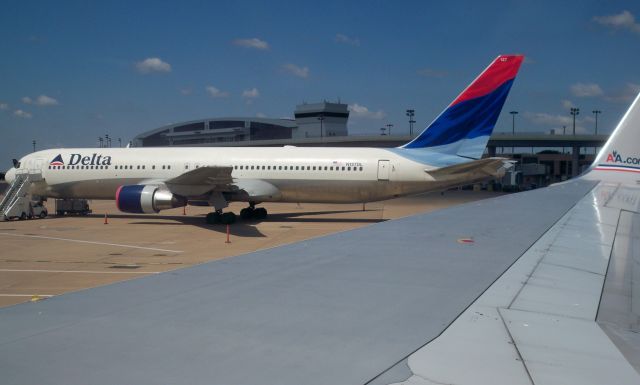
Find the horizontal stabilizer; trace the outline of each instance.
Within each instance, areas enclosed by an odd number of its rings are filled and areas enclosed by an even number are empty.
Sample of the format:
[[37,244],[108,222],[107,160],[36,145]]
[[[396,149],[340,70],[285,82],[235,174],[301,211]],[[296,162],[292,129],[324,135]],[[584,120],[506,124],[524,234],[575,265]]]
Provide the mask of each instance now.
[[424,170],[436,180],[445,179],[450,176],[454,176],[458,177],[461,174],[465,174],[472,173],[476,175],[485,175],[488,177],[499,177],[503,176],[505,171],[513,167],[513,162],[504,158],[484,158],[486,159],[477,160],[432,170]]

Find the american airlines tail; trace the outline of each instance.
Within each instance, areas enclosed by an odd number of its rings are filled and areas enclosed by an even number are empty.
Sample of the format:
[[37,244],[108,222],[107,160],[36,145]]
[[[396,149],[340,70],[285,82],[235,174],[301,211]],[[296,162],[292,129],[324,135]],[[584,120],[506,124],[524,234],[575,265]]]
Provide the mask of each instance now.
[[639,93],[597,156],[590,168],[583,176],[588,179],[594,179],[606,181],[634,183],[640,180],[640,95]]
[[[17,194],[29,187],[31,194],[41,199],[56,198],[113,199],[121,211],[133,213],[156,213],[162,210],[191,204],[214,206],[208,221],[229,223],[235,220],[235,214],[221,212],[232,201],[247,202],[249,206],[240,212],[243,218],[265,218],[267,211],[254,205],[264,202],[355,203],[376,201],[407,195],[440,190],[499,177],[504,174],[505,160],[501,158],[481,158],[511,86],[523,60],[521,55],[500,55],[415,139],[401,147],[392,149],[329,147],[242,147],[98,148],[54,149],[35,152],[15,161],[14,167],[7,172],[5,179],[16,186],[11,191]],[[0,204],[0,217],[13,202],[6,197]]]

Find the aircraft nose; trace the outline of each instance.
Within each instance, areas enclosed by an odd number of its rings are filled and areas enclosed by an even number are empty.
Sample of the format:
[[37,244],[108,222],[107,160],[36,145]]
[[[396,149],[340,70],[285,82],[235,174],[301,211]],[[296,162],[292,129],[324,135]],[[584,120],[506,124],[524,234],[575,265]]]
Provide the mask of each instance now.
[[15,178],[15,172],[16,172],[15,168],[10,168],[12,169],[7,170],[4,177],[5,181],[10,184],[13,183],[13,182]]

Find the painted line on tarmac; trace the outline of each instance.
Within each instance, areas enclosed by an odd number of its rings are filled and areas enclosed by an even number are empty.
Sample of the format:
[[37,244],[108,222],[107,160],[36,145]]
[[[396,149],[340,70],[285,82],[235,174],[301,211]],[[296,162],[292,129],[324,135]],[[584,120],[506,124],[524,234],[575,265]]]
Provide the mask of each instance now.
[[161,272],[155,271],[150,272],[146,271],[104,271],[82,270],[56,270],[34,269],[0,269],[0,272],[30,272],[53,273],[72,273],[95,274],[158,274]]
[[48,297],[52,297],[55,295],[37,294],[0,294],[0,297]]
[[0,235],[18,237],[33,238],[55,240],[66,241],[79,243],[92,244],[120,247],[138,249],[147,250],[168,252],[175,253],[182,253],[182,251],[164,249],[148,247],[137,246],[121,244],[109,243],[93,241],[80,240],[63,238],[43,236],[33,235],[16,234],[6,233],[0,233]]

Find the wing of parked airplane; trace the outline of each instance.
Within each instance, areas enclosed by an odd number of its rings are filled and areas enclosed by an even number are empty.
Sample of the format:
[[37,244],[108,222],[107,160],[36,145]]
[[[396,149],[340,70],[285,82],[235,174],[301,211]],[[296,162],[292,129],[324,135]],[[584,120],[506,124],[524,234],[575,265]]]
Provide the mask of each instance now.
[[636,384],[640,383],[638,258],[640,219],[640,154],[640,96],[620,123],[589,172],[575,180],[532,191],[504,196],[395,220],[197,266],[55,297],[44,301],[0,309],[0,369],[3,384],[112,384],[117,383],[264,384]]

